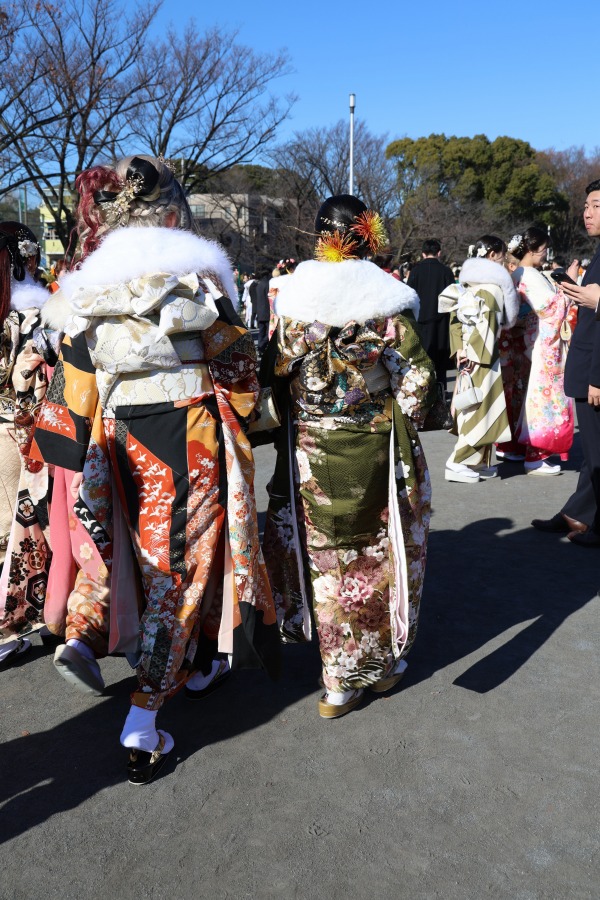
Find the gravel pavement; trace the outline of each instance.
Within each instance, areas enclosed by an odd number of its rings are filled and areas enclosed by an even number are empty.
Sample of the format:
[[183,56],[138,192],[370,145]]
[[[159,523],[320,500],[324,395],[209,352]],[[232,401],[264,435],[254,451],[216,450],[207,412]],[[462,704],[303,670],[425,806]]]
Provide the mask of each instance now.
[[[442,476],[453,439],[443,432],[423,436],[432,476],[434,513],[419,632],[403,685],[388,696],[370,696],[359,709],[339,720],[325,722],[317,714],[319,659],[315,644],[284,647],[284,677],[272,684],[262,672],[239,672],[205,701],[190,703],[180,694],[166,706],[159,723],[175,736],[175,757],[151,786],[131,787],[125,780],[125,753],[117,742],[134,679],[124,658],[103,661],[107,690],[101,699],[80,695],[59,678],[37,636],[29,656],[0,673],[0,899],[13,900],[112,898],[122,900],[317,898],[321,900],[362,900],[366,898],[504,898],[530,900],[600,897],[598,750],[599,553],[529,528],[533,516],[551,517],[575,486],[579,444],[561,477],[529,478],[518,464],[502,464],[500,478],[474,485],[447,484]],[[257,495],[263,519],[274,451],[262,447],[257,453]]]

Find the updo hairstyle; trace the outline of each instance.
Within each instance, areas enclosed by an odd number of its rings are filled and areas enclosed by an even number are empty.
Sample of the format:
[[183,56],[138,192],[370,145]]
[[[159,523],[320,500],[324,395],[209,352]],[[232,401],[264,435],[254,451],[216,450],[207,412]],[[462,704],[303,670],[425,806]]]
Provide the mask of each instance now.
[[187,230],[193,230],[193,218],[184,191],[171,170],[163,161],[149,155],[138,155],[122,158],[113,166],[96,166],[80,174],[75,182],[80,198],[77,213],[77,228],[83,259],[96,249],[103,235],[120,227],[159,227],[164,225],[171,213],[176,213],[176,227]]
[[491,253],[502,254],[506,254],[507,250],[507,245],[502,239],[494,235],[483,235],[477,242],[469,247],[468,254],[468,258],[489,258]]
[[25,279],[28,261],[35,257],[36,269],[40,264],[40,247],[36,235],[26,226],[18,222],[8,221],[0,223],[0,327],[2,326],[10,309],[11,293],[11,285],[13,281],[21,282]]
[[538,251],[544,246],[551,246],[551,241],[546,229],[538,226],[531,226],[521,235],[515,235],[509,243],[510,251],[520,262],[527,253]]
[[[342,236],[347,235],[351,227],[356,224],[356,218],[367,211],[367,207],[363,202],[353,195],[344,194],[328,198],[320,207],[315,220],[315,230],[318,235],[337,232]],[[368,242],[355,238],[357,246],[354,252],[357,257],[364,258],[372,252]]]

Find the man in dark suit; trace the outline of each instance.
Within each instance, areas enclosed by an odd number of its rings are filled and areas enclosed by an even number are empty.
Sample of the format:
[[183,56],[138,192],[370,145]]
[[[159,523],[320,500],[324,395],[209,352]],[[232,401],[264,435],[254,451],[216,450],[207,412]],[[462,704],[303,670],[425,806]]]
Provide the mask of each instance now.
[[[565,393],[574,399],[584,458],[576,490],[567,501],[562,510],[550,520],[533,520],[532,525],[542,531],[567,533],[571,541],[584,546],[600,547],[600,320],[600,245],[585,272],[581,287],[564,283],[563,288],[566,294],[580,304],[577,323],[572,337],[565,370]],[[600,178],[586,187],[586,199],[583,218],[588,235],[600,238]]]
[[407,284],[416,291],[420,300],[420,307],[418,319],[421,343],[434,364],[436,372],[436,380],[447,387],[447,372],[450,356],[449,333],[449,313],[438,313],[438,297],[446,287],[454,282],[452,270],[440,261],[441,245],[436,238],[424,241],[422,248],[422,260],[412,269]]
[[259,354],[262,355],[268,343],[268,330],[270,315],[270,306],[268,296],[271,273],[271,269],[263,269],[259,275],[259,279],[252,284],[250,288],[250,293],[253,306],[256,304],[257,319],[258,325],[258,334],[257,345]]

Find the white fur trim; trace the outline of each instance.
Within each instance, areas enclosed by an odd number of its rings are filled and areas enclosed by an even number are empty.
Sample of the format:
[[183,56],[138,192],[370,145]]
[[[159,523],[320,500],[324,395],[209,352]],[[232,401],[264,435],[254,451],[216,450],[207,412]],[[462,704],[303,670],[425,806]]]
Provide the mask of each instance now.
[[419,300],[416,292],[381,269],[371,262],[364,260],[350,260],[334,263],[311,260],[299,264],[294,273],[278,280],[274,286],[278,290],[274,305],[276,313],[298,321],[309,322],[318,321],[333,327],[341,327],[352,320],[362,324],[369,319],[388,317],[411,309],[418,318]]
[[42,311],[41,318],[42,325],[46,328],[60,333],[64,333],[66,323],[71,314],[71,308],[68,300],[62,290],[59,290],[50,296]]
[[500,264],[484,258],[468,258],[464,263],[460,271],[459,280],[461,284],[482,287],[487,284],[491,284],[500,288],[503,295],[504,307],[503,326],[510,329],[516,323],[520,305],[520,301],[517,295],[513,281],[508,271]]
[[11,286],[11,292],[10,309],[19,311],[23,311],[33,308],[41,309],[48,300],[50,296],[48,290],[35,282],[31,276],[27,275],[23,282],[14,281]]
[[154,227],[129,227],[110,232],[103,240],[99,248],[84,261],[80,269],[61,278],[61,288],[69,301],[79,288],[130,282],[134,279],[153,274],[166,273],[178,276],[214,272],[221,280],[230,299],[237,305],[238,296],[233,277],[231,264],[225,252],[217,243],[183,230]]

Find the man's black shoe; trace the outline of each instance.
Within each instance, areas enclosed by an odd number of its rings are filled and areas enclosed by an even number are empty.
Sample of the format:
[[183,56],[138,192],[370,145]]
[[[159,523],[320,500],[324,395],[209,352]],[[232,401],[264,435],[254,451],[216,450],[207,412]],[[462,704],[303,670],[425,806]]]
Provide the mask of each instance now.
[[551,533],[562,533],[566,534],[576,529],[570,527],[561,513],[558,513],[548,520],[538,519],[532,520],[531,525],[538,530]]

